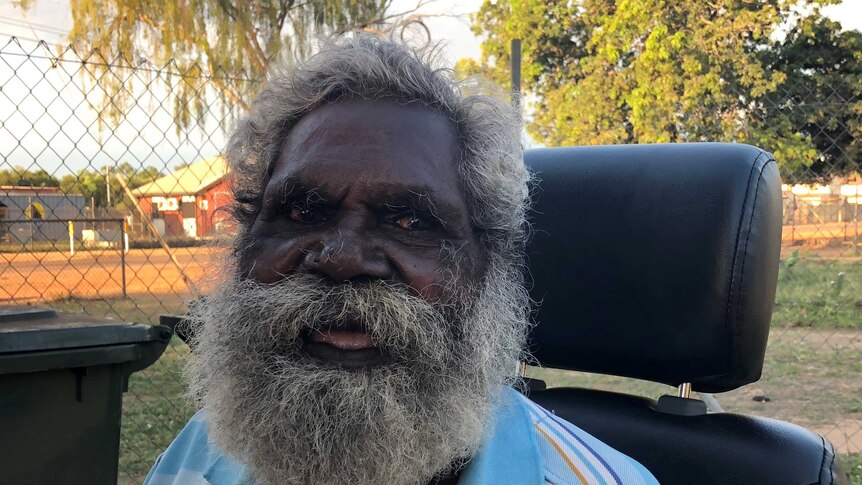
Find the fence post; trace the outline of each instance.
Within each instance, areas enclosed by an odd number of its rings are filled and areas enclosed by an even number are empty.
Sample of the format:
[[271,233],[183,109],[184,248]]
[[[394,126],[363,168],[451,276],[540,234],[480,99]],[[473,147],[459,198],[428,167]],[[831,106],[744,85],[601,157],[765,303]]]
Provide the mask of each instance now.
[[74,256],[74,226],[72,221],[68,221],[69,242],[70,250],[70,256]]
[[795,244],[795,229],[797,214],[797,210],[796,197],[791,188],[791,212],[792,216],[791,221],[791,244]]
[[123,247],[124,253],[129,253],[129,232],[130,226],[129,228],[128,222],[125,217],[123,220]]
[[28,204],[27,208],[30,212],[30,216],[27,217],[29,222],[28,223],[30,235],[30,248],[31,252],[35,251],[34,238],[33,223],[33,219],[32,215],[33,215],[32,197],[28,196]]
[[122,297],[125,298],[127,297],[126,281],[126,266],[125,257],[128,243],[125,218],[120,224],[121,232],[121,246],[120,250],[121,262],[122,293]]

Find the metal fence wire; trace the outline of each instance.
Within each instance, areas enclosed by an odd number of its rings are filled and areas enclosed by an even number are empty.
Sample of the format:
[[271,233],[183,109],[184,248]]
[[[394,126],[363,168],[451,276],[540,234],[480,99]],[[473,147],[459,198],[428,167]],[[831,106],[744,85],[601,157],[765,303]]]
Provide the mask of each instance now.
[[[190,295],[187,279],[206,290],[206,277],[218,248],[203,244],[226,230],[217,210],[231,200],[224,180],[226,169],[219,154],[225,143],[226,130],[236,113],[222,89],[231,81],[232,95],[248,100],[258,85],[252,80],[240,83],[196,70],[180,73],[175,67],[136,62],[11,38],[0,45],[0,305],[38,303],[69,311],[156,324],[159,314],[183,312]],[[845,120],[830,120],[828,126],[816,126],[810,117],[796,116],[798,133],[817,140],[815,162],[784,174],[784,226],[779,288],[763,379],[757,383],[716,397],[724,410],[757,414],[791,421],[825,434],[852,464],[862,456],[862,267],[859,208],[862,201],[860,133],[851,131]],[[133,375],[124,398],[119,482],[138,483],[193,412],[184,392],[180,369],[188,348],[174,341],[156,365]],[[832,89],[824,102],[820,86],[805,99],[798,89],[771,100],[763,113],[826,102],[844,112],[860,112],[860,89]],[[568,374],[564,377],[544,376],[553,383],[571,379],[594,386],[655,394],[664,391],[606,377]],[[200,91],[193,100],[178,95],[177,84],[186,82]],[[184,102],[194,105],[192,112],[176,117]]]
[[[70,47],[61,48],[11,38],[0,44],[0,273],[0,305],[38,303],[69,312],[79,312],[136,322],[157,323],[160,314],[183,312],[190,293],[184,277],[203,281],[215,251],[201,244],[220,230],[212,214],[219,205],[225,205],[224,165],[217,156],[224,144],[224,131],[233,113],[224,107],[217,88],[225,82],[198,72],[179,72],[173,67],[103,57],[99,52],[79,53]],[[120,465],[120,483],[140,483],[153,462],[192,414],[181,383],[181,363],[188,350],[176,341],[169,346],[160,360],[145,371],[133,374],[124,397]],[[180,129],[173,110],[178,102],[176,85],[192,82],[201,90],[199,116],[192,114]],[[157,239],[167,242],[178,265],[174,264]],[[125,181],[141,209],[135,207],[119,179]],[[121,103],[108,96],[109,92],[123,99]]]

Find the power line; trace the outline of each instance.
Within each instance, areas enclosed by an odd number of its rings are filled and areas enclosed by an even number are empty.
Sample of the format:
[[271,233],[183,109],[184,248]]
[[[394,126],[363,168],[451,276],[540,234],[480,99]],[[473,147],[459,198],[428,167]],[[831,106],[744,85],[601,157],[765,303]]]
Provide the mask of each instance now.
[[0,17],[0,23],[14,27],[47,33],[58,35],[67,35],[68,31],[48,26],[45,26],[37,24],[30,24],[26,22],[15,21],[15,19],[11,19]]
[[6,19],[11,21],[16,22],[42,27],[50,29],[62,29],[56,25],[45,23],[35,22],[29,19],[25,16],[20,17],[12,15],[0,15],[0,18]]
[[58,35],[67,35],[68,31],[57,27],[45,24],[36,23],[23,19],[8,16],[0,15],[0,22],[11,26],[30,29]]
[[12,37],[19,40],[23,40],[30,41],[35,43],[39,43],[44,41],[44,39],[38,39],[31,37],[21,35],[17,35],[11,36],[11,35],[8,37]]

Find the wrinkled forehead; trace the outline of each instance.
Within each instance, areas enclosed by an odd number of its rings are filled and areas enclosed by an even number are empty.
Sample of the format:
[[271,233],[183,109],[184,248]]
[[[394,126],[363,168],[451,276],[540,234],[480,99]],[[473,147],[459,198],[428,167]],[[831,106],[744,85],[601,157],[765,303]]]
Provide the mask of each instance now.
[[316,187],[329,193],[341,193],[348,189],[371,191],[397,190],[418,192],[451,207],[467,207],[458,170],[459,149],[457,133],[454,123],[443,115],[417,104],[404,105],[389,101],[348,101],[323,106],[304,116],[287,134],[271,175],[268,193],[284,180],[297,181],[303,185]]

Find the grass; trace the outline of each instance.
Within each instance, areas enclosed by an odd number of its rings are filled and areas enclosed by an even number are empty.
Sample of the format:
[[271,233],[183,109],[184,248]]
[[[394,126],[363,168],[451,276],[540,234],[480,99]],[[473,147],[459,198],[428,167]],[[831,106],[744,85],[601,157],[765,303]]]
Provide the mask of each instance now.
[[773,327],[805,327],[862,328],[862,261],[845,261],[830,259],[816,259],[804,257],[795,252],[780,262],[778,288],[773,317]]
[[[764,378],[759,382],[716,397],[727,411],[766,416],[791,421],[826,435],[836,446],[855,453],[843,453],[841,458],[852,485],[862,485],[862,452],[849,448],[851,440],[862,439],[862,430],[854,433],[851,423],[862,422],[862,262],[807,258],[796,253],[782,260],[771,336],[764,367]],[[124,401],[119,483],[140,483],[155,459],[169,444],[194,411],[183,395],[181,368],[189,349],[179,341],[172,341],[162,358],[151,367],[132,376]],[[121,320],[156,323],[159,314],[183,311],[183,302],[176,294],[129,299],[85,299],[70,297],[49,303],[60,310],[110,316]],[[543,379],[553,386],[576,386],[597,388],[655,397],[674,391],[669,386],[617,377],[544,369],[531,368],[529,375]],[[755,401],[757,395],[770,399]]]
[[76,296],[70,296],[50,301],[48,305],[62,312],[73,313],[81,313],[112,318],[123,321],[141,323],[158,324],[160,314],[179,313],[185,311],[185,304],[179,295],[172,294],[170,295],[152,295],[130,298],[87,298]]
[[843,467],[848,479],[849,485],[862,485],[862,453],[855,453],[851,454],[848,454],[841,457]]
[[183,397],[185,388],[182,382],[182,362],[189,351],[185,344],[174,338],[159,361],[146,370],[133,374],[130,379],[129,390],[123,397],[123,422],[121,430],[120,457],[119,468],[124,479],[133,483],[140,483],[152,465],[158,454],[165,450],[195,411],[190,401]]

